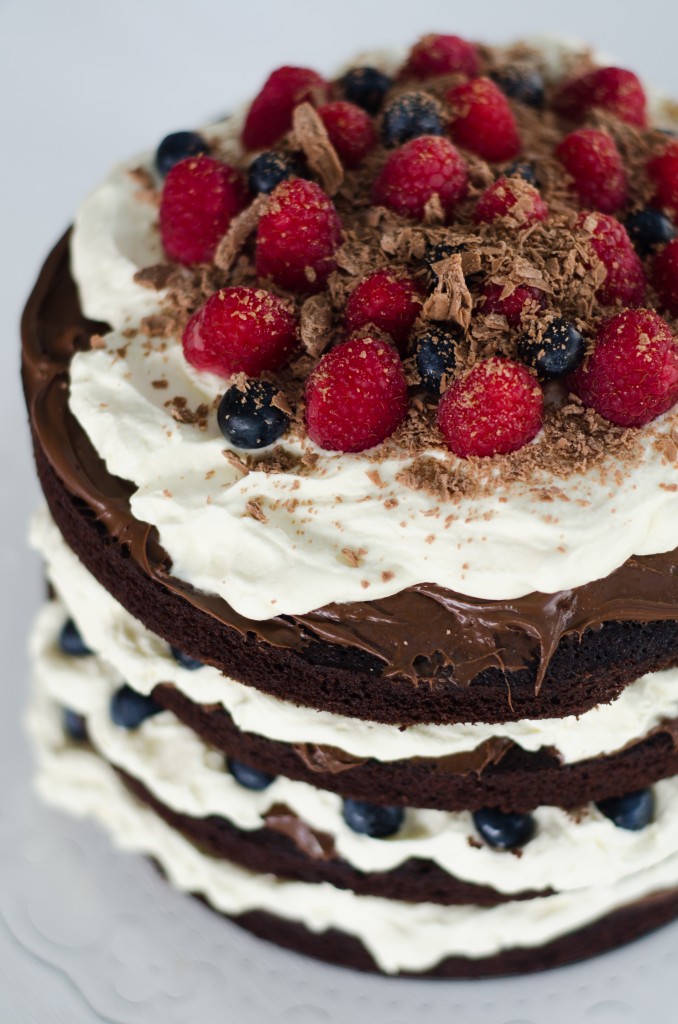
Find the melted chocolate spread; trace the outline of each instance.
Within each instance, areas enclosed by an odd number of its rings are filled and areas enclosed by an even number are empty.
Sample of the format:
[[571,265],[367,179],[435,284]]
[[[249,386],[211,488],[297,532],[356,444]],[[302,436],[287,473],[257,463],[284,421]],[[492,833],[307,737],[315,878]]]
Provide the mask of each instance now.
[[114,540],[127,546],[131,555],[149,576],[186,599],[199,609],[244,634],[254,635],[269,644],[301,651],[314,639],[368,652],[383,661],[385,676],[405,676],[414,682],[432,677],[442,668],[452,668],[456,684],[468,685],[479,673],[491,667],[513,672],[526,667],[538,656],[540,663],[536,686],[540,687],[550,660],[562,637],[571,634],[579,635],[608,621],[642,621],[678,620],[678,551],[632,558],[605,579],[553,594],[533,593],[511,601],[482,601],[430,584],[420,584],[381,600],[329,605],[305,615],[279,616],[259,622],[242,617],[220,597],[199,592],[172,575],[169,555],[161,548],[155,528],[132,517],[129,500],[133,485],[111,475],[68,408],[69,363],[74,352],[89,347],[91,335],[107,331],[107,326],[84,319],[69,268],[67,234],[47,259],[23,316],[23,377],[33,428],[48,459],[70,493],[82,501]]

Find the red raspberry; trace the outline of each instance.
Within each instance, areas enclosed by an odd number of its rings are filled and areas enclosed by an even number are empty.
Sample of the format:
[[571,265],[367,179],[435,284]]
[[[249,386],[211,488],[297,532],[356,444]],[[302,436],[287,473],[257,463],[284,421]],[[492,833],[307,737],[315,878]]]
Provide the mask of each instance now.
[[499,357],[493,357],[475,365],[465,376],[454,381],[442,397],[438,411],[438,425],[449,448],[458,456],[464,458],[471,456],[484,457],[512,452],[522,447],[534,438],[541,428],[543,413],[543,400],[542,391],[534,376],[521,364]]
[[291,128],[293,111],[295,107],[305,101],[319,102],[327,98],[329,89],[328,83],[315,71],[305,68],[285,66],[273,71],[251,105],[246,118],[242,133],[242,141],[245,148],[249,150],[269,148]]
[[639,305],[644,301],[646,286],[645,276],[642,264],[635,250],[625,227],[613,217],[598,213],[581,213],[577,219],[576,227],[591,232],[590,245],[607,270],[607,277],[597,291],[596,296],[603,305]]
[[391,153],[373,186],[373,202],[386,206],[405,217],[422,220],[427,202],[437,194],[448,218],[466,192],[468,173],[466,162],[453,145],[445,138],[424,135],[413,139]]
[[245,287],[234,287],[221,290],[212,295],[190,319],[183,334],[183,351],[188,362],[198,370],[208,371],[227,377],[240,371],[254,377],[267,370],[275,370],[284,363],[298,343],[298,326],[296,318],[281,299],[264,290]]
[[202,154],[182,160],[167,173],[161,197],[159,215],[161,237],[167,256],[183,264],[211,261],[218,243],[227,230],[231,220],[245,205],[245,189],[238,172],[228,165]]
[[519,286],[508,295],[502,298],[504,287],[498,284],[486,284],[483,289],[482,294],[484,301],[479,311],[484,315],[491,314],[499,314],[505,316],[511,328],[517,328],[521,326],[523,315],[530,307],[535,311],[544,306],[545,300],[544,294],[540,289],[533,287]]
[[509,227],[524,228],[536,222],[545,220],[548,216],[548,208],[537,189],[528,183],[519,178],[500,177],[479,196],[474,212],[474,220],[478,223],[491,223],[501,218]]
[[487,78],[480,77],[454,87],[447,92],[446,99],[452,111],[452,119],[449,126],[452,136],[457,143],[491,162],[499,162],[511,160],[518,155],[521,149],[521,140],[511,108],[505,96],[494,82]]
[[572,178],[581,205],[595,208],[607,213],[615,212],[625,204],[628,198],[627,178],[621,156],[612,138],[603,132],[592,129],[581,129],[565,137],[556,148],[556,155]]
[[652,280],[663,306],[673,315],[678,315],[678,238],[668,243],[664,249],[656,255],[653,263]]
[[656,192],[654,202],[659,206],[664,208],[674,215],[678,215],[678,140],[671,142],[660,155],[651,160],[648,165],[648,172],[656,186]]
[[422,293],[420,286],[411,278],[397,275],[392,271],[384,269],[370,274],[359,283],[348,298],[345,311],[345,327],[348,332],[356,331],[367,324],[371,324],[388,334],[402,351],[411,330],[421,310],[422,302],[420,297]]
[[341,240],[341,221],[331,200],[316,183],[298,178],[292,178],[281,183],[272,193],[267,210],[261,216],[258,224],[256,250],[256,270],[259,277],[269,278],[281,287],[297,292],[310,293],[322,290],[330,273],[335,269],[334,254]]
[[572,120],[583,120],[589,111],[594,108],[601,108],[610,112],[626,122],[643,128],[647,125],[646,108],[646,95],[640,80],[633,72],[618,67],[605,67],[596,69],[562,84],[555,95],[553,106],[560,113]]
[[372,336],[345,341],[324,355],[307,380],[306,389],[306,422],[309,436],[320,448],[349,452],[358,452],[379,444],[395,430],[407,414],[408,394],[404,372],[397,351],[389,344]]
[[624,311],[605,321],[598,331],[595,348],[589,360],[576,370],[571,381],[575,391],[585,404],[613,423],[622,426],[642,426],[669,409],[678,401],[678,346],[669,326],[656,312],[644,309]]
[[477,46],[455,35],[429,34],[420,39],[411,50],[401,73],[401,77],[421,79],[455,73],[460,73],[472,77],[478,74],[479,60]]
[[325,126],[331,142],[345,167],[352,169],[358,166],[373,148],[376,142],[376,132],[373,121],[367,112],[355,104],[345,101],[337,101],[319,107],[318,112]]

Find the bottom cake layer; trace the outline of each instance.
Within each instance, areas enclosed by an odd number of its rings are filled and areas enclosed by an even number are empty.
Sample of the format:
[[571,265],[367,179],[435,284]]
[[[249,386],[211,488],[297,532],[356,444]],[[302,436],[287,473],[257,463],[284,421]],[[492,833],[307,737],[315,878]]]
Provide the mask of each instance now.
[[119,847],[152,857],[177,889],[203,897],[211,905],[257,934],[294,949],[341,964],[367,970],[446,977],[470,977],[537,970],[590,956],[635,938],[678,914],[678,854],[612,885],[587,888],[524,901],[512,900],[496,906],[413,904],[341,890],[329,884],[286,881],[269,874],[257,874],[201,851],[130,793],[114,770],[88,747],[70,744],[64,735],[58,706],[40,694],[31,707],[30,726],[39,759],[39,788],[49,802],[105,825]]

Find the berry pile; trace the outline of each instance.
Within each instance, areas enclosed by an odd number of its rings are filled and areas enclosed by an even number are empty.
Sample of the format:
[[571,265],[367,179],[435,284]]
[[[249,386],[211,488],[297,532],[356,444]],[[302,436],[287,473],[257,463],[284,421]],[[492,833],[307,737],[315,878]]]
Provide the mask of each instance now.
[[184,357],[198,371],[210,371],[228,380],[216,416],[227,443],[244,450],[271,446],[295,424],[321,449],[356,453],[380,444],[403,424],[414,405],[445,445],[460,458],[499,456],[515,451],[535,440],[554,403],[543,395],[573,396],[616,426],[637,428],[678,403],[678,350],[674,318],[678,318],[678,141],[648,126],[645,91],[635,74],[622,68],[581,65],[580,71],[554,83],[525,47],[507,55],[453,35],[429,34],[417,42],[394,75],[372,66],[353,67],[333,83],[308,68],[282,67],[272,73],[248,110],[241,135],[244,157],[237,167],[222,161],[218,139],[188,130],[168,135],[158,148],[154,165],[163,182],[158,219],[166,256],[204,281],[204,263],[218,290],[194,306],[183,333]]

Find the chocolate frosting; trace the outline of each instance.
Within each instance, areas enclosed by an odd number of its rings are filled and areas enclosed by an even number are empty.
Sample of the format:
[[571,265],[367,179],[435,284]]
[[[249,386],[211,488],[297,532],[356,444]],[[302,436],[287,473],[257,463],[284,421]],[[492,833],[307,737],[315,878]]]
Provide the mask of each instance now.
[[132,517],[129,500],[134,485],[112,476],[68,408],[68,368],[73,352],[87,348],[93,334],[106,332],[108,326],[84,319],[69,268],[67,233],[47,259],[23,316],[23,379],[33,427],[48,460],[71,494],[81,500],[111,537],[127,547],[132,558],[153,578],[204,612],[245,635],[253,635],[270,644],[302,652],[315,639],[369,653],[382,661],[384,675],[410,678],[414,682],[433,678],[442,671],[459,685],[467,685],[481,672],[492,667],[511,672],[526,668],[538,657],[537,691],[541,685],[550,659],[562,638],[573,633],[578,636],[609,621],[678,621],[678,551],[632,558],[607,577],[578,588],[550,594],[533,593],[510,601],[482,601],[430,584],[419,584],[382,600],[329,605],[305,615],[279,616],[259,622],[244,618],[219,597],[199,592],[171,574],[170,558],[159,543],[155,528]]
[[329,834],[315,829],[299,818],[286,804],[274,804],[267,813],[264,820],[267,828],[286,836],[293,841],[299,850],[312,860],[334,860],[337,856],[333,837]]

